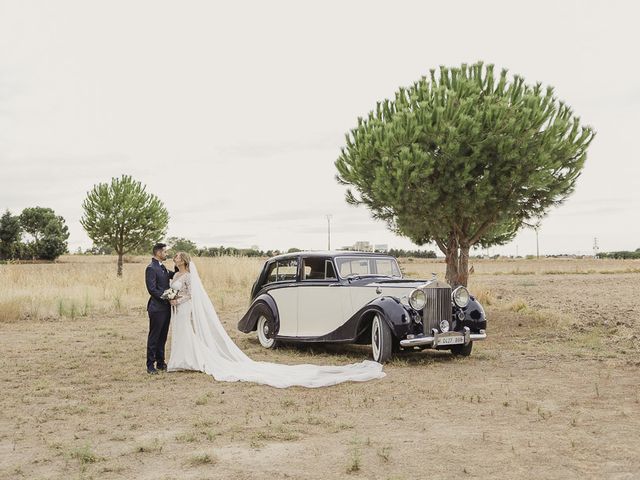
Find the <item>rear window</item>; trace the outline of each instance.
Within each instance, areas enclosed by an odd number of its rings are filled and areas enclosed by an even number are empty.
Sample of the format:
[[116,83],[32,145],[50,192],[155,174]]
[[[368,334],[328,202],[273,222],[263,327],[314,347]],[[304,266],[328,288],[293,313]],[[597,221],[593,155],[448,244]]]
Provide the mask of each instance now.
[[295,280],[297,278],[298,262],[297,257],[292,259],[280,260],[270,265],[267,272],[267,283]]

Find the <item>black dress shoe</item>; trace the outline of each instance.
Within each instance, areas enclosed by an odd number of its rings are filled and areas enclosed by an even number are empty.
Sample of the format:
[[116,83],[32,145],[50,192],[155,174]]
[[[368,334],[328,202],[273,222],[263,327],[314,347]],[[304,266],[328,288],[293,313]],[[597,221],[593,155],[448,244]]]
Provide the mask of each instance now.
[[158,364],[156,368],[158,369],[156,370],[166,371],[167,369],[167,364],[165,363],[161,363],[163,364]]
[[147,369],[147,373],[150,374],[158,374],[158,370],[157,370],[153,367],[148,367]]

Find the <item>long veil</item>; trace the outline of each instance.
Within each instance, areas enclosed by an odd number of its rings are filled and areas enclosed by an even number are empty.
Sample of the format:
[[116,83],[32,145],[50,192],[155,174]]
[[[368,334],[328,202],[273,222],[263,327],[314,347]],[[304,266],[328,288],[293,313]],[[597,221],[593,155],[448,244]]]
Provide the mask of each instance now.
[[245,381],[266,384],[274,387],[283,388],[291,386],[318,387],[333,385],[346,381],[365,381],[386,376],[378,362],[369,361],[341,366],[320,366],[309,364],[290,365],[253,361],[234,343],[225,330],[203,285],[194,262],[190,262],[192,306],[192,321],[197,341],[202,344],[202,351],[197,355],[201,370],[211,375],[218,381]]

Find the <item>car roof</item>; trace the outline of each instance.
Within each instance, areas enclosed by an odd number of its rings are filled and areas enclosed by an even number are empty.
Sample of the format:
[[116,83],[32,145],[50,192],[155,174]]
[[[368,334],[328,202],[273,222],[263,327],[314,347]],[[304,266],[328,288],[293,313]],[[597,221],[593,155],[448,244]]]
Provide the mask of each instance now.
[[353,251],[343,250],[339,250],[335,251],[302,251],[283,254],[269,258],[268,261],[295,258],[299,256],[312,257],[344,257],[363,256],[392,257],[391,255],[382,253],[372,252]]

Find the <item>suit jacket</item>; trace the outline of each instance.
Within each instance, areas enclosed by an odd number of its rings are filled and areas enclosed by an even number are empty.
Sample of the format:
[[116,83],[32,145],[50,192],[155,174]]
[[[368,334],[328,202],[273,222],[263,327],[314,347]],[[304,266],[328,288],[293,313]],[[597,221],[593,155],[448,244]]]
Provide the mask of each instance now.
[[148,312],[155,312],[170,310],[170,302],[161,298],[162,294],[170,287],[170,280],[175,273],[169,271],[156,259],[153,257],[151,263],[146,267],[145,278],[146,287],[150,295],[147,307]]

